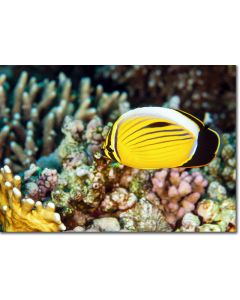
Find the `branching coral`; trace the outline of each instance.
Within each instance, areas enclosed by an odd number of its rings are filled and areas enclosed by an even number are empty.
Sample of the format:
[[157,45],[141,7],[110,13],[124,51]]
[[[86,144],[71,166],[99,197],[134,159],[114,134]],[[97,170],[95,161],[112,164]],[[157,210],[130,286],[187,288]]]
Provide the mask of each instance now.
[[46,80],[42,82],[37,82],[36,78],[32,77],[28,80],[28,74],[23,71],[14,89],[8,84],[6,75],[0,75],[0,144],[4,145],[0,150],[0,161],[12,167],[17,172],[21,171],[27,168],[31,163],[36,161],[40,156],[47,155],[53,152],[60,140],[62,123],[66,115],[72,116],[76,119],[80,119],[87,122],[97,115],[107,119],[114,119],[127,110],[129,106],[126,93],[120,93],[116,91],[110,94],[104,92],[103,88],[100,84],[94,89],[89,78],[83,78],[80,82],[79,93],[72,91],[72,84],[71,80],[61,73],[58,82]]
[[31,74],[35,77],[41,80],[47,77],[51,79],[56,79],[60,72],[64,72],[68,77],[70,77],[73,82],[73,84],[78,84],[79,77],[80,78],[84,76],[91,77],[92,77],[95,69],[95,67],[91,65],[80,65],[82,66],[76,65],[9,65],[5,66],[1,65],[0,68],[0,72],[7,74],[8,78],[12,80],[12,81],[16,80],[23,71],[26,71]]
[[17,175],[13,176],[12,172],[8,166],[1,169],[0,178],[0,223],[2,224],[4,231],[9,232],[55,232],[65,230],[65,227],[61,220],[59,213],[55,213],[55,205],[50,201],[44,208],[41,202],[35,202],[30,198],[22,198],[22,194],[20,190],[21,186],[21,178]]
[[[205,191],[205,188],[208,184],[207,180],[203,178],[202,174],[198,172],[194,172],[190,173],[183,168],[177,169],[163,169],[160,171],[155,172],[154,176],[152,177],[153,191],[159,198],[162,205],[163,205],[167,221],[172,225],[175,226],[176,222],[184,216],[185,214],[194,210],[197,202]],[[151,192],[148,196],[149,200],[155,197]]]
[[[160,106],[171,98],[176,95],[180,97],[181,101],[180,108],[195,114],[202,118],[205,112],[211,112],[218,127],[225,131],[234,129],[236,116],[236,66],[150,66],[152,65],[128,66],[118,65],[116,66],[104,66],[98,68],[98,78],[110,81],[113,86],[118,89],[123,88],[128,92],[129,96],[132,100],[132,104],[137,106],[152,105]],[[202,111],[203,115],[198,115]]]

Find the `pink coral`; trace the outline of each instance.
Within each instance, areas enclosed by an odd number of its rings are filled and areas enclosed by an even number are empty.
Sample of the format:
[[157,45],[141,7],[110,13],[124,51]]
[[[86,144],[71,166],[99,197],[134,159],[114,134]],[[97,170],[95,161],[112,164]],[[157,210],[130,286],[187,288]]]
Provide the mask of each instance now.
[[[163,206],[167,222],[173,226],[175,226],[176,222],[184,216],[185,214],[194,210],[197,203],[201,196],[205,191],[205,189],[208,184],[207,180],[203,176],[200,172],[193,172],[191,173],[183,168],[175,168],[173,169],[163,169],[160,171],[156,172],[152,178],[152,182],[153,186],[152,191],[160,198],[160,202]],[[152,192],[149,195],[150,199],[152,196]]]
[[45,168],[42,172],[39,178],[36,183],[32,182],[27,183],[28,194],[34,199],[38,199],[39,200],[44,198],[56,187],[57,183],[57,179],[58,179],[57,175],[57,171],[58,170]]

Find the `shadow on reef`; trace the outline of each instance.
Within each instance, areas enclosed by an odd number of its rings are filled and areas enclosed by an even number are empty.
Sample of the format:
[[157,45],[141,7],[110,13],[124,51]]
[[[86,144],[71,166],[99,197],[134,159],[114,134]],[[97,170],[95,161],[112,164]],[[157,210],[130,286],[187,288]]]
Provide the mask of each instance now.
[[54,80],[58,77],[59,73],[64,73],[68,77],[70,77],[73,85],[76,88],[78,84],[81,77],[87,77],[94,78],[95,70],[96,67],[91,65],[81,65],[83,66],[75,65],[30,65],[26,66],[22,65],[14,65],[10,66],[0,66],[0,74],[4,72],[7,76],[10,83],[14,84],[17,80],[21,73],[24,71],[28,72],[32,77],[36,77],[37,81],[41,81],[47,78],[50,80]]
[[225,132],[234,130],[236,125],[236,66],[158,66],[154,65],[138,66],[133,66],[117,65],[115,66],[100,66],[96,68],[96,73],[95,77],[100,80],[104,85],[110,85],[114,89],[123,89],[127,91],[131,100],[131,107],[147,106],[151,105],[160,106],[174,96],[179,97],[182,109],[195,115],[201,119],[203,119],[205,112],[210,113],[215,120],[216,125]]

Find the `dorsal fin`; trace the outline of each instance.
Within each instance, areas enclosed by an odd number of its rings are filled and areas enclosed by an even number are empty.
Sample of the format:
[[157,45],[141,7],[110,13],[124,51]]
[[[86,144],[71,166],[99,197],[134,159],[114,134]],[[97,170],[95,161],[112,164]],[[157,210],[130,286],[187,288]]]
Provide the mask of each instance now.
[[173,109],[175,110],[182,114],[183,115],[187,117],[193,121],[198,125],[199,129],[203,128],[204,127],[204,123],[199,119],[189,113],[186,112],[178,109]]

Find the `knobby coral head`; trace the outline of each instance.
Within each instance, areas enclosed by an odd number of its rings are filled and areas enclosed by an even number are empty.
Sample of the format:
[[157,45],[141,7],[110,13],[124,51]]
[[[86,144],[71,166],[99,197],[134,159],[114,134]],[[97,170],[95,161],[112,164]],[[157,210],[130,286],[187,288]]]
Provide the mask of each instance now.
[[34,202],[34,200],[30,198],[22,198],[21,187],[21,179],[19,175],[14,176],[11,170],[8,166],[4,166],[1,170],[0,175],[0,222],[2,225],[5,232],[56,232],[65,230],[65,225],[61,221],[60,215],[57,213],[55,213],[55,205],[50,202],[44,207],[40,201]]

